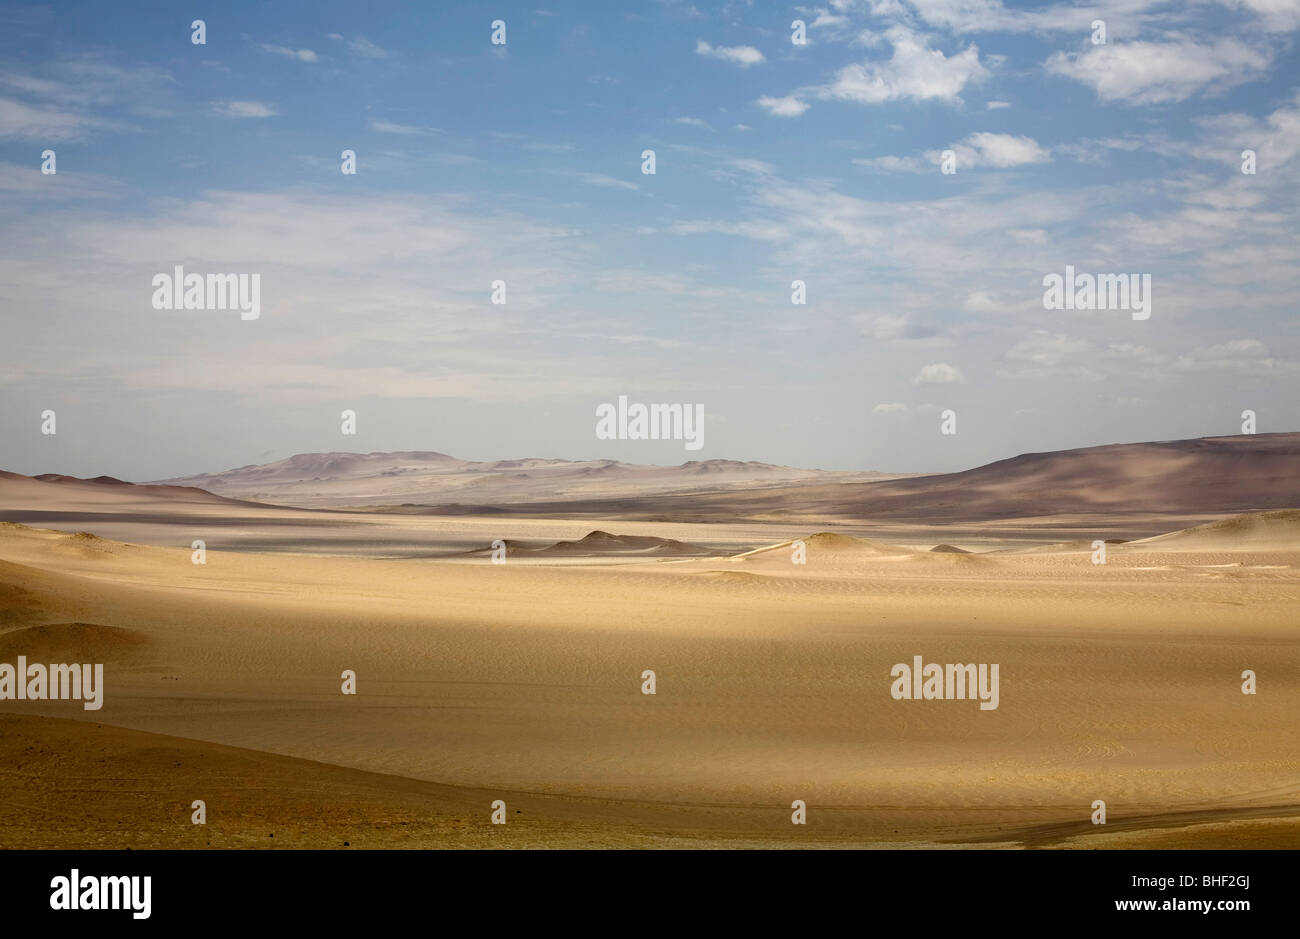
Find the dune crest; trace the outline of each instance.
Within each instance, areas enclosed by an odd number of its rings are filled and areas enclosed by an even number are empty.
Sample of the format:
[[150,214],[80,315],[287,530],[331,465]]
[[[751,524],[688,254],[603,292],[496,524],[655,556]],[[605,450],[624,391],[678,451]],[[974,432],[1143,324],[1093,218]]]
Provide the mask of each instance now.
[[[673,539],[653,536],[613,534],[602,530],[593,530],[579,540],[561,540],[548,545],[532,545],[512,539],[502,539],[507,557],[590,557],[594,558],[616,556],[655,557],[707,557],[718,553],[707,548]],[[486,556],[494,552],[492,546],[465,552],[463,556]]]
[[852,558],[890,556],[904,556],[913,553],[910,549],[873,540],[839,533],[822,531],[805,537],[766,546],[732,556],[732,560],[756,560],[781,552],[785,552],[784,560],[789,561],[788,555],[795,550],[796,541],[802,541],[809,560],[815,557],[825,560]]
[[85,622],[71,622],[36,625],[0,632],[0,661],[12,661],[16,655],[25,655],[29,661],[54,662],[92,662],[122,664],[138,664],[147,659],[151,641],[148,636],[138,630]]
[[1211,550],[1217,548],[1250,548],[1256,550],[1300,550],[1300,509],[1285,509],[1274,511],[1241,514],[1209,523],[1131,542],[1133,548],[1157,546],[1163,549],[1192,548]]

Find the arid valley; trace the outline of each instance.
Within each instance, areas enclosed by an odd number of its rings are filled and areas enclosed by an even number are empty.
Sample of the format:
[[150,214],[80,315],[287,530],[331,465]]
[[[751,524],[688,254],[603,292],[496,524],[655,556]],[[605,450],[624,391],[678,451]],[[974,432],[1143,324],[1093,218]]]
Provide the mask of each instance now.
[[[0,662],[104,663],[101,708],[67,700],[0,700],[0,842],[12,847],[1296,847],[1300,830],[1300,434],[1271,434],[1035,454],[948,476],[826,474],[720,461],[671,469],[521,460],[510,466],[463,465],[439,454],[305,455],[282,464],[155,484],[2,474],[0,498]],[[901,700],[891,694],[891,668],[919,656],[936,663],[997,663],[1002,684],[996,709],[972,700]],[[194,800],[205,802],[207,825],[189,824]],[[340,693],[344,670],[354,672],[356,694]],[[791,824],[795,802],[806,805],[806,825]],[[1257,693],[1242,694],[1247,669],[1257,677]],[[1106,824],[1093,824],[1095,801],[1106,803]],[[499,799],[508,823],[489,822]]]

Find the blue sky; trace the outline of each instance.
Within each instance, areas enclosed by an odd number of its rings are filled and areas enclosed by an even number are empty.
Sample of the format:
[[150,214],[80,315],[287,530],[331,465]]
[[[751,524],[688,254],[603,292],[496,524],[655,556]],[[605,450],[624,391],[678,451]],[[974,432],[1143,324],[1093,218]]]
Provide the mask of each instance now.
[[[215,470],[309,450],[434,449],[473,459],[543,456],[660,462],[729,457],[834,469],[949,470],[1032,450],[1239,432],[1243,409],[1257,411],[1260,431],[1297,430],[1297,177],[1300,166],[1299,4],[1291,0],[1015,5],[988,0],[880,0],[805,6],[761,3],[524,4],[152,3],[0,5],[0,317],[0,433],[3,469],[145,479]],[[179,263],[191,271],[261,273],[263,314],[253,323],[225,311],[154,311],[149,278]],[[703,403],[706,449],[686,454],[679,443],[595,439],[595,406],[624,394],[638,401]],[[1072,264],[1080,271],[1151,273],[1153,316],[1137,322],[1121,311],[1044,311],[1042,277]],[[341,409],[357,410],[359,434],[340,436]],[[40,435],[42,410],[58,412],[58,435]],[[939,413],[957,411],[958,434],[941,436]],[[491,280],[507,281],[508,304],[489,303]],[[341,150],[357,152],[357,175],[340,173]],[[807,282],[808,304],[790,304],[793,279]],[[1258,152],[1258,173],[1240,173],[1244,148]],[[40,173],[42,150],[57,152],[57,175]],[[657,174],[641,174],[641,151],[656,150]],[[506,21],[506,45],[490,44],[492,20]],[[192,19],[206,21],[206,45],[191,44]],[[794,19],[807,23],[807,45],[790,42]],[[957,173],[940,173],[941,151],[955,151]],[[1093,20],[1105,20],[1107,43],[1093,44]]]

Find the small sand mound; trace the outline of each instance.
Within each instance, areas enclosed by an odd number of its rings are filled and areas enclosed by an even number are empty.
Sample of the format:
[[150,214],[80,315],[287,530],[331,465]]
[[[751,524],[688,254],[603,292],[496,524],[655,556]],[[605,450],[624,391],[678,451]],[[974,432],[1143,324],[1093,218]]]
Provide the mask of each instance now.
[[858,537],[826,532],[820,532],[803,539],[811,552],[815,551],[821,554],[831,554],[848,556],[859,555],[888,556],[900,556],[914,553],[909,549],[886,543]]
[[146,660],[152,642],[148,637],[135,630],[92,623],[74,622],[31,626],[0,632],[0,661],[13,662],[16,656],[23,655],[31,662],[60,663],[87,662],[125,664]]
[[[522,542],[510,539],[503,539],[506,558],[534,554],[537,549]],[[461,556],[470,557],[489,557],[499,548],[485,547],[463,552]]]
[[970,554],[971,552],[949,544],[940,544],[931,548],[930,551],[934,553],[966,554]]
[[134,550],[135,546],[103,538],[90,532],[80,531],[72,534],[63,534],[59,540],[59,548],[85,558],[109,555],[115,555]]
[[[867,557],[883,557],[904,556],[913,553],[908,549],[877,541],[831,532],[819,532],[800,539],[804,544],[808,559],[826,561],[840,559],[849,560]],[[732,560],[760,560],[769,555],[785,554],[787,561],[796,544],[793,540],[760,548],[733,556]]]
[[1198,548],[1300,550],[1300,509],[1286,509],[1265,512],[1242,514],[1198,526],[1132,542],[1133,546],[1158,545],[1165,547],[1194,547]]
[[[618,535],[596,529],[577,541],[560,541],[550,545],[532,545],[508,539],[504,541],[507,557],[706,557],[716,553],[704,547],[671,539],[648,536]],[[466,557],[489,556],[493,548],[482,548],[463,553]]]
[[706,556],[712,553],[708,549],[676,540],[649,536],[618,535],[596,529],[578,541],[559,541],[547,548],[541,549],[536,553],[550,555],[590,556],[630,554],[652,556]]
[[986,556],[962,550],[958,549],[951,551],[928,551],[915,553],[908,557],[897,559],[905,563],[947,567],[956,567],[987,565],[997,563]]
[[716,582],[732,584],[743,584],[747,585],[766,584],[771,582],[770,578],[763,575],[742,571],[711,571],[700,575]]

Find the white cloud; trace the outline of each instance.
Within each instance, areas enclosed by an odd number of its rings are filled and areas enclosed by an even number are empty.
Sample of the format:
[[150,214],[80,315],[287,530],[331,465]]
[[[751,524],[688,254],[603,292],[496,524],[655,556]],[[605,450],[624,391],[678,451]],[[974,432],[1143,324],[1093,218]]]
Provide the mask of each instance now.
[[751,46],[715,47],[700,39],[695,50],[697,54],[708,56],[731,62],[745,68],[765,61],[763,53]]
[[701,119],[690,117],[679,117],[674,119],[674,123],[682,125],[698,127],[706,129],[712,129],[708,123]]
[[[984,132],[972,134],[951,148],[956,156],[957,165],[961,170],[979,166],[1006,168],[1024,165],[1051,162],[1052,158],[1049,150],[1028,137]],[[941,163],[942,152],[938,150],[926,151],[924,160],[916,156],[899,156],[889,155],[872,158],[859,158],[852,160],[853,164],[882,172],[928,173]]]
[[1205,372],[1226,371],[1254,373],[1296,368],[1293,364],[1281,361],[1274,357],[1264,343],[1256,339],[1237,339],[1216,345],[1196,349],[1184,356],[1180,356],[1172,367],[1178,372]]
[[1267,30],[1280,33],[1292,31],[1300,26],[1300,3],[1295,0],[1220,0],[1226,5],[1237,9],[1244,8],[1256,14],[1260,22]]
[[848,21],[847,17],[830,13],[824,9],[820,9],[816,11],[816,18],[808,25],[812,28],[837,27],[845,25]]
[[1002,311],[1003,307],[988,291],[973,291],[968,296],[963,305],[963,309],[967,312],[978,313],[997,313]]
[[1223,39],[1208,46],[1189,41],[1161,42],[1135,41],[1092,46],[1082,52],[1072,53],[1056,52],[1043,65],[1049,73],[1073,79],[1091,87],[1102,101],[1122,101],[1132,104],[1149,104],[1184,100],[1204,90],[1220,92],[1227,88],[1262,76],[1272,57],[1268,51],[1252,48],[1234,39]]
[[1004,358],[1008,366],[998,370],[999,377],[1022,378],[1036,378],[1057,377],[1101,380],[1104,376],[1084,363],[1093,356],[1095,349],[1091,342],[1058,334],[1054,335],[1040,330],[1018,343],[1005,353]]
[[910,0],[920,18],[931,25],[947,27],[957,32],[1003,29],[1010,28],[1011,14],[1005,10],[1000,0]]
[[989,77],[989,71],[980,63],[978,50],[974,43],[952,57],[928,46],[928,37],[901,26],[893,26],[884,34],[894,48],[888,61],[857,64],[840,69],[833,82],[815,89],[817,96],[824,99],[845,100],[871,104],[895,100],[937,100],[958,101],[960,92],[969,84]]
[[564,170],[553,170],[552,174],[577,179],[587,184],[603,188],[615,188],[635,191],[640,188],[634,183],[603,174],[587,172]]
[[933,412],[939,409],[929,402],[913,406],[900,402],[890,402],[876,404],[872,410],[872,415],[884,415],[921,414]]
[[8,137],[55,142],[76,139],[86,128],[95,126],[100,123],[91,118],[52,107],[31,106],[9,98],[0,98],[0,137]]
[[797,117],[806,111],[810,105],[793,96],[779,97],[764,96],[758,99],[758,104],[769,111],[773,115],[781,117]]
[[[998,168],[1007,168],[1016,166],[1051,162],[1051,152],[1029,137],[985,132],[970,134],[964,141],[953,147],[959,168],[968,168],[976,166],[988,166]],[[940,152],[932,151],[927,154],[932,163],[939,163]]]
[[922,173],[933,172],[933,166],[916,157],[909,156],[905,157],[888,155],[874,158],[857,158],[850,161],[855,165],[883,172],[893,172]]
[[327,37],[337,41],[344,41],[351,54],[364,58],[383,59],[393,55],[390,51],[379,46],[362,35],[358,35],[352,39],[346,39],[342,34],[332,33]]
[[38,171],[35,164],[22,165],[0,161],[0,189],[9,207],[13,208],[17,199],[29,198],[64,201],[91,198],[102,198],[126,195],[128,190],[122,183],[110,177],[92,173],[79,172],[66,178],[62,176],[48,176]]
[[220,116],[230,118],[266,118],[276,116],[278,112],[271,106],[256,101],[231,101],[214,104],[214,110]]
[[964,383],[964,378],[959,369],[946,363],[937,363],[924,366],[912,380],[912,384],[937,384]]
[[986,103],[986,109],[989,110],[1005,109],[1011,106],[1008,102],[999,100],[991,100]]
[[[925,23],[959,33],[993,32],[1008,33],[1036,32],[1041,33],[1064,32],[1087,36],[1091,30],[1091,22],[1096,18],[1104,18],[1113,32],[1119,24],[1130,34],[1136,33],[1141,26],[1171,21],[1180,23],[1186,20],[1186,9],[1170,5],[1162,0],[1092,0],[1088,2],[1058,2],[1027,9],[1020,4],[1010,9],[1000,0],[908,0],[917,16]],[[1290,3],[1294,0],[1219,0],[1229,5],[1250,4],[1270,5]]]
[[1093,164],[1103,164],[1107,162],[1114,151],[1133,152],[1145,149],[1154,150],[1154,148],[1145,144],[1140,138],[1130,136],[1123,138],[1083,138],[1074,142],[1060,144],[1057,148],[1058,152],[1080,163]]
[[392,53],[369,40],[364,36],[359,35],[348,43],[348,47],[353,54],[365,58],[383,59],[389,57]]
[[1300,94],[1288,104],[1276,110],[1261,120],[1244,114],[1227,114],[1204,119],[1200,122],[1214,138],[1233,140],[1232,145],[1224,148],[1220,156],[1223,161],[1236,166],[1240,165],[1240,152],[1247,147],[1257,152],[1257,169],[1261,173],[1282,168],[1300,155]]
[[864,334],[878,341],[926,341],[929,345],[938,335],[938,331],[932,327],[913,322],[913,317],[910,312],[901,314],[863,314],[852,318]]
[[[998,290],[973,290],[968,293],[962,304],[962,310],[969,313],[1002,315],[1011,314],[1022,314],[1035,315],[1042,310],[1041,294]],[[1016,237],[1016,232],[1008,230],[1007,234]]]
[[304,62],[314,63],[320,60],[317,53],[309,49],[295,49],[279,45],[262,43],[261,48],[265,51]]
[[370,125],[372,132],[387,133],[410,136],[428,136],[441,133],[439,129],[435,128],[404,124],[382,120],[372,120]]
[[133,126],[103,117],[114,109],[149,118],[172,116],[175,112],[175,82],[167,71],[150,67],[122,68],[91,53],[60,59],[46,65],[43,76],[14,71],[0,72],[0,83],[19,97],[0,99],[0,137],[6,136],[55,142],[78,139],[88,130],[131,130]]
[[727,234],[745,237],[755,240],[772,242],[784,240],[790,236],[786,227],[774,222],[743,221],[699,220],[675,223],[668,230],[673,233],[682,235],[695,234]]
[[[513,213],[420,193],[350,195],[322,200],[317,193],[207,193],[190,201],[160,200],[142,214],[108,216],[98,209],[47,215],[60,252],[52,254],[35,246],[0,261],[7,294],[18,309],[45,299],[55,310],[40,323],[12,324],[12,344],[0,344],[0,380],[9,380],[22,366],[17,353],[54,324],[64,333],[76,322],[81,346],[59,357],[68,374],[94,375],[120,389],[273,389],[288,396],[346,395],[349,387],[377,395],[467,397],[517,401],[544,391],[546,378],[590,395],[617,378],[617,367],[579,352],[583,376],[528,374],[528,364],[555,342],[566,351],[574,319],[570,284],[588,281],[574,234]],[[263,273],[262,323],[279,325],[252,345],[234,329],[207,329],[203,375],[173,352],[199,324],[161,316],[150,307],[148,279],[138,272],[166,271],[181,262],[194,271],[254,270]],[[80,319],[69,269],[82,270],[96,283],[95,305],[111,314]],[[641,323],[624,314],[583,320],[583,335],[642,330],[654,336],[653,322]],[[487,285],[496,276],[509,279],[510,305],[494,317],[482,317]],[[528,335],[543,309],[553,311],[545,330],[505,349],[499,337]],[[112,347],[110,330],[126,328],[138,341]],[[111,367],[99,368],[111,348]]]
[[904,314],[894,315],[886,314],[868,318],[863,324],[863,331],[873,338],[881,340],[895,339],[901,337],[906,330],[910,314]]
[[769,177],[775,175],[775,168],[772,164],[752,158],[734,158],[727,161],[727,165],[742,172],[757,177]]
[[1023,245],[1038,246],[1045,246],[1048,242],[1047,232],[1042,229],[1032,228],[1030,229],[1008,229],[1007,234],[1018,242]]
[[1106,355],[1112,359],[1144,365],[1154,365],[1163,363],[1167,360],[1166,356],[1145,346],[1129,343],[1111,343],[1107,348]]
[[95,106],[101,109],[116,106],[133,112],[155,116],[172,114],[176,83],[168,72],[154,67],[120,67],[90,53],[55,61],[45,68],[48,78],[14,72],[0,73],[0,82],[25,95],[69,107]]

